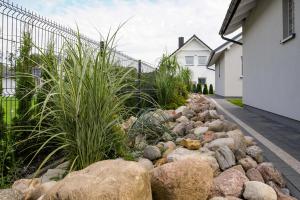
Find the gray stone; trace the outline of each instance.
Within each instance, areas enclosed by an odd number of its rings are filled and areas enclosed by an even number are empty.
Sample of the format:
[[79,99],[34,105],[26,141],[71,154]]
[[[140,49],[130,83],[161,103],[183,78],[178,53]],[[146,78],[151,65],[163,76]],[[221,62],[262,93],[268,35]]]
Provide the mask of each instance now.
[[183,122],[189,122],[189,120],[186,116],[183,116],[179,117],[177,120],[176,118],[176,122],[182,123]]
[[277,200],[277,195],[273,188],[268,185],[265,184],[257,181],[249,181],[245,183],[245,189],[243,195],[244,198],[248,200]]
[[182,115],[185,116],[190,119],[191,118],[197,114],[192,110],[188,108],[186,108],[182,111]]
[[220,138],[228,138],[228,136],[226,132],[216,132],[214,133],[217,139]]
[[249,146],[251,147],[247,147],[246,152],[246,154],[250,156],[259,163],[263,162],[263,152],[261,148],[257,146]]
[[179,107],[175,110],[175,112],[176,114],[184,112],[182,111],[187,107],[185,106],[181,106]]
[[234,150],[234,140],[231,138],[221,138],[217,139],[212,141],[213,142],[208,143],[208,148],[215,151],[216,150],[220,147],[223,146],[227,146],[232,150]]
[[56,168],[58,169],[48,169],[46,173],[45,174],[41,176],[41,181],[42,183],[49,182],[54,180],[55,181],[62,179],[67,172],[67,171],[62,169]]
[[172,162],[185,159],[188,158],[197,158],[199,159],[201,154],[200,153],[199,151],[195,150],[189,150],[185,148],[180,147],[176,149],[169,154],[168,153],[167,160],[168,162]]
[[220,168],[224,171],[224,170],[229,168],[235,165],[236,164],[234,155],[232,151],[230,150],[228,146],[221,146],[216,152],[216,158],[219,164]]
[[209,123],[208,126],[209,130],[213,131],[218,132],[224,131],[224,128],[223,121],[222,121],[218,119],[216,120],[215,120]]
[[239,160],[238,163],[242,165],[245,170],[246,171],[252,168],[255,168],[257,166],[257,162],[250,157],[249,156],[245,158]]
[[179,138],[181,137],[175,139],[177,140],[175,142],[178,146],[184,138]]
[[142,166],[149,171],[153,169],[154,168],[153,164],[149,159],[143,158],[139,158],[138,163]]
[[195,127],[194,134],[198,136],[202,136],[204,133],[208,131],[208,127],[197,127],[196,129]]
[[163,142],[164,141],[168,141],[173,140],[173,138],[169,133],[165,132],[162,137]]
[[173,128],[172,133],[176,135],[183,136],[185,134],[186,128],[187,123],[185,123],[183,122],[178,124]]
[[161,157],[161,152],[159,148],[155,146],[149,146],[151,145],[147,146],[144,150],[143,157],[148,159],[151,160],[155,160]]

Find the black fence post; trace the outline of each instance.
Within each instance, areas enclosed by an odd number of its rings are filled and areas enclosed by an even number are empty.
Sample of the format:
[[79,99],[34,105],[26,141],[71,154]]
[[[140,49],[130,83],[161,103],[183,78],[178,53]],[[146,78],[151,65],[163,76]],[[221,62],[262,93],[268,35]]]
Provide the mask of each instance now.
[[141,60],[138,60],[138,107],[140,110],[142,106],[141,103],[142,103],[141,100],[141,81],[142,65]]

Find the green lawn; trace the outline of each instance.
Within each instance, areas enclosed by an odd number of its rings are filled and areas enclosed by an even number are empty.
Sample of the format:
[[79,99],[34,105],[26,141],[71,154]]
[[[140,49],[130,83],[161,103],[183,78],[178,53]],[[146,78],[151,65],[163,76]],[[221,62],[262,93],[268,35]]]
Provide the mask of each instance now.
[[226,100],[230,101],[229,102],[240,107],[243,107],[243,102],[242,98],[231,98]]
[[4,117],[4,121],[8,124],[11,124],[12,119],[16,116],[16,111],[18,106],[18,102],[16,98],[14,97],[3,97],[2,95],[1,99],[1,103],[5,113]]

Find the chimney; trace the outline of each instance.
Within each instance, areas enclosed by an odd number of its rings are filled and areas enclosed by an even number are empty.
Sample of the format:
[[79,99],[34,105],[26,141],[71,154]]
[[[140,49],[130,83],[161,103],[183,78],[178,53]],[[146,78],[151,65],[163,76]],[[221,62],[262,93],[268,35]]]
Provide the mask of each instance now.
[[179,37],[178,40],[178,48],[181,48],[183,46],[184,42],[184,37]]

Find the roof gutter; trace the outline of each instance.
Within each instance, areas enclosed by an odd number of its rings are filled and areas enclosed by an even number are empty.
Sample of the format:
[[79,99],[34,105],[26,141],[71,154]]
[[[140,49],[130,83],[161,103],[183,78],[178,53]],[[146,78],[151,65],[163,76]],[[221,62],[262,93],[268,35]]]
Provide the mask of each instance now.
[[[224,29],[222,25],[222,27],[219,34],[221,35],[221,38],[225,40],[239,45],[243,45],[243,43],[234,40],[226,37],[224,35],[231,21],[234,16],[235,13],[239,6],[241,2],[241,0],[237,0],[234,5],[233,9],[227,22],[225,27]],[[230,7],[228,12],[230,12],[230,8],[231,9]]]

